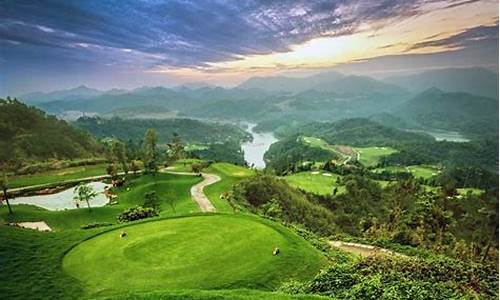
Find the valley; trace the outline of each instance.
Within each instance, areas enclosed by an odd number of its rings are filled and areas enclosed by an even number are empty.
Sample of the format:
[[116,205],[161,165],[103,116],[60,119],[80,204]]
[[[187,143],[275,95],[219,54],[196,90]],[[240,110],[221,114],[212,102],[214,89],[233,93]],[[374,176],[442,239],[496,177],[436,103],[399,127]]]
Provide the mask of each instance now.
[[[470,298],[493,299],[497,296],[498,245],[496,238],[498,227],[498,136],[496,99],[468,94],[464,91],[409,90],[405,87],[363,76],[328,73],[305,78],[255,78],[235,88],[207,87],[174,89],[155,87],[116,91],[97,91],[86,87],[1,101],[0,126],[2,135],[0,157],[3,172],[0,213],[0,256],[10,260],[2,265],[8,275],[0,291],[10,299],[26,299],[34,292],[42,299],[366,299],[370,290],[382,298],[441,299]],[[48,231],[24,228],[42,224]],[[81,111],[85,116],[62,120]],[[473,100],[481,103],[480,108],[471,109]],[[448,106],[454,98],[458,101],[453,109]]]

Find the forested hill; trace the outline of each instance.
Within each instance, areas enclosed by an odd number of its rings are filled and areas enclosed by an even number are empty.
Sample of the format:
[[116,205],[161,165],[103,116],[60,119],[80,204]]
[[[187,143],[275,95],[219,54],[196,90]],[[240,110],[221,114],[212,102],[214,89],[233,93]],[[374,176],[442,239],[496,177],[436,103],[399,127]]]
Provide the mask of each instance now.
[[191,119],[121,119],[119,118],[105,119],[97,117],[83,117],[72,123],[78,127],[87,130],[95,136],[100,138],[109,137],[117,138],[123,140],[132,140],[136,142],[142,140],[146,131],[150,128],[154,128],[158,131],[160,143],[168,143],[174,133],[178,134],[184,141],[191,143],[199,143],[206,144],[210,143],[241,142],[250,139],[250,135],[235,125],[204,122]]
[[66,122],[56,119],[55,117],[46,115],[43,111],[28,106],[16,100],[6,99],[0,99],[0,164],[12,164],[14,161],[19,162],[35,160],[89,158],[93,157],[100,154],[100,146],[91,136],[84,132],[70,126]]
[[434,128],[447,130],[458,131],[470,136],[481,135],[489,135],[493,136],[498,135],[498,100],[466,93],[447,93],[435,88],[432,88],[416,96],[400,106],[396,114],[406,120],[428,128]]

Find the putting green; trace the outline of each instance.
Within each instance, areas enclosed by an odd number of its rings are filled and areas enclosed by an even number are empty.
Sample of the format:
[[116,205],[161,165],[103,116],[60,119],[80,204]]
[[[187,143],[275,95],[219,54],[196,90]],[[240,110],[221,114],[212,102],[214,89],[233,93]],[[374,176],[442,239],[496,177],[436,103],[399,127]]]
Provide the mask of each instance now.
[[[302,280],[310,278],[316,274],[324,263],[323,255],[305,241],[282,226],[255,217],[232,215],[211,215],[168,219],[130,226],[101,234],[76,246],[63,258],[63,270],[70,275],[82,281],[91,293],[121,291],[148,291],[164,289],[230,289],[237,288],[272,289],[284,281],[292,279]],[[280,247],[280,253],[274,257],[272,252],[275,246]],[[127,236],[123,238],[119,236],[122,231],[127,231]]]

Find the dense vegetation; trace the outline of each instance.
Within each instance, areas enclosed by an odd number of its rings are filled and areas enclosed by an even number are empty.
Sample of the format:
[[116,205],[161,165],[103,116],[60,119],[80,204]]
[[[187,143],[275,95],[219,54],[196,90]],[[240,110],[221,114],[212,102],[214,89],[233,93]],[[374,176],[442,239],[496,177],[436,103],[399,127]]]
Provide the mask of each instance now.
[[86,133],[70,126],[65,122],[48,115],[37,109],[28,106],[16,100],[6,100],[0,99],[0,164],[6,164],[18,168],[31,161],[40,161],[52,159],[69,159],[92,158],[99,155],[102,150],[99,144],[90,136]]
[[144,132],[148,129],[152,128],[158,131],[159,143],[163,144],[171,142],[174,133],[178,134],[185,142],[192,143],[219,143],[231,141],[241,142],[249,139],[249,135],[237,126],[227,124],[209,123],[199,121],[191,119],[164,119],[160,120],[146,119],[121,119],[119,118],[105,119],[94,117],[81,117],[73,124],[78,127],[86,130],[99,138],[112,137],[126,141],[130,140],[139,141],[144,137]]

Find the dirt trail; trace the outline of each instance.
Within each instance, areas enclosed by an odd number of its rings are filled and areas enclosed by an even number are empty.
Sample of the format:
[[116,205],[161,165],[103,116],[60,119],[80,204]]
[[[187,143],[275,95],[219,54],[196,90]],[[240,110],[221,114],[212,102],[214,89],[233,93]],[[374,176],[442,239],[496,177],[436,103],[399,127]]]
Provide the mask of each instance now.
[[346,242],[340,241],[329,241],[328,243],[332,246],[351,253],[359,255],[365,257],[377,254],[381,254],[392,255],[402,257],[406,257],[408,256],[393,251],[375,246],[363,244]]
[[[215,212],[216,210],[210,201],[206,196],[203,191],[204,187],[216,183],[222,179],[217,175],[209,173],[200,173],[204,179],[203,181],[197,184],[192,186],[190,191],[193,200],[197,203],[199,207],[202,212]],[[188,172],[178,172],[165,170],[164,172],[177,175],[185,175],[196,176],[199,174]]]

